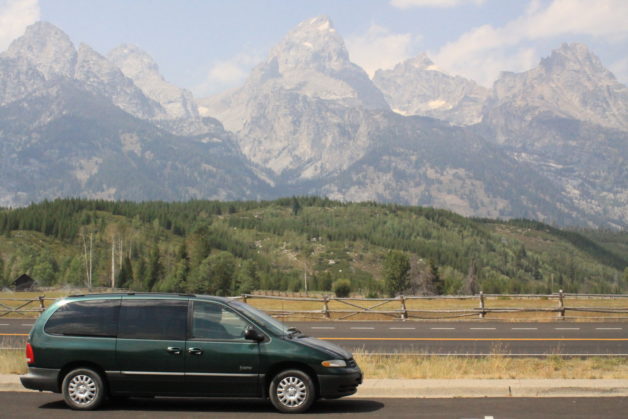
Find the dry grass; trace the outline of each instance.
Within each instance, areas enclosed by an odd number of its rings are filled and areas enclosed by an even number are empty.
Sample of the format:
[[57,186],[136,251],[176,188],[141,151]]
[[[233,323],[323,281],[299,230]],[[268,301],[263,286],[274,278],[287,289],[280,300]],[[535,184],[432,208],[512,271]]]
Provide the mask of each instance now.
[[475,357],[399,355],[371,355],[354,353],[355,358],[362,369],[366,378],[445,379],[592,379],[615,378],[624,379],[628,378],[628,358],[623,357],[611,358],[594,357],[590,358],[564,358],[557,356],[552,356],[545,358],[514,358],[503,356]]
[[27,370],[27,366],[26,362],[24,349],[14,350],[0,349],[0,374],[25,374]]
[[[367,378],[448,379],[554,379],[558,378],[577,379],[628,378],[628,357],[608,358],[595,357],[589,358],[563,358],[555,355],[545,358],[511,358],[503,356],[479,357],[454,357],[403,355],[370,355],[363,353],[355,353],[354,356]],[[20,350],[0,350],[0,374],[25,374],[27,369],[25,360],[24,351]]]

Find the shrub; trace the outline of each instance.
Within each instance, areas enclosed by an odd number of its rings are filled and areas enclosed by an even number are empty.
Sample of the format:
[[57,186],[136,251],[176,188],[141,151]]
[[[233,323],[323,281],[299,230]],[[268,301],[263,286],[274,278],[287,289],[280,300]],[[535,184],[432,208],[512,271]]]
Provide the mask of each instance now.
[[351,289],[351,285],[349,280],[345,279],[340,279],[333,283],[333,290],[336,296],[340,298],[347,297],[350,295]]

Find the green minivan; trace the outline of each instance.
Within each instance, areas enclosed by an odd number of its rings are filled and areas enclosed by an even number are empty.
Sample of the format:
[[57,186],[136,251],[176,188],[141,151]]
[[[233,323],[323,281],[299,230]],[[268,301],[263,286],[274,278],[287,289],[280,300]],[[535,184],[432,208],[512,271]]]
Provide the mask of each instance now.
[[293,413],[305,412],[317,398],[332,399],[354,394],[362,380],[362,374],[351,353],[333,344],[306,336],[297,329],[289,328],[263,312],[240,301],[211,296],[181,294],[128,293],[124,294],[99,294],[71,296],[53,303],[36,321],[30,333],[26,348],[28,374],[20,377],[23,386],[30,389],[63,393],[65,402],[73,409],[84,410],[96,409],[106,398],[137,396],[232,397],[268,398],[278,411]]

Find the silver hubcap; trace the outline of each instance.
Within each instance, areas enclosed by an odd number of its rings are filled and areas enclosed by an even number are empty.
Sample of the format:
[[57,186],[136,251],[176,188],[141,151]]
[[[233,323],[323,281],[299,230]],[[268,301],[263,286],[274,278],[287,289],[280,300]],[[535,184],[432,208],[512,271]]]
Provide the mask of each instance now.
[[300,378],[292,376],[282,378],[277,387],[277,395],[280,402],[284,405],[290,407],[296,407],[303,404],[307,395],[307,388],[305,383]]
[[93,402],[96,396],[98,391],[96,383],[90,376],[84,375],[77,375],[71,379],[68,388],[68,392],[69,396],[73,402],[79,405],[87,405]]

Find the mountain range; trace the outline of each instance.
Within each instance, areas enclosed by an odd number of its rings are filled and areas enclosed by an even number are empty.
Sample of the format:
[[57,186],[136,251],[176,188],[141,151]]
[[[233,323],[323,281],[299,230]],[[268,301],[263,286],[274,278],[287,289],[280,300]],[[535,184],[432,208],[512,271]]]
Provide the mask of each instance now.
[[212,97],[195,99],[190,92],[165,81],[152,57],[134,45],[121,45],[103,56],[83,43],[77,49],[67,35],[49,23],[37,22],[0,55],[0,206],[18,206],[45,199],[70,196],[124,200],[263,199],[295,195],[322,195],[341,200],[390,202],[446,208],[467,216],[502,218],[528,218],[560,225],[626,228],[628,220],[628,91],[584,44],[563,44],[528,72],[502,74],[490,90],[466,78],[445,73],[423,53],[390,69],[377,71],[372,79],[350,57],[343,40],[328,17],[322,16],[304,21],[287,34],[252,71],[241,87]]

